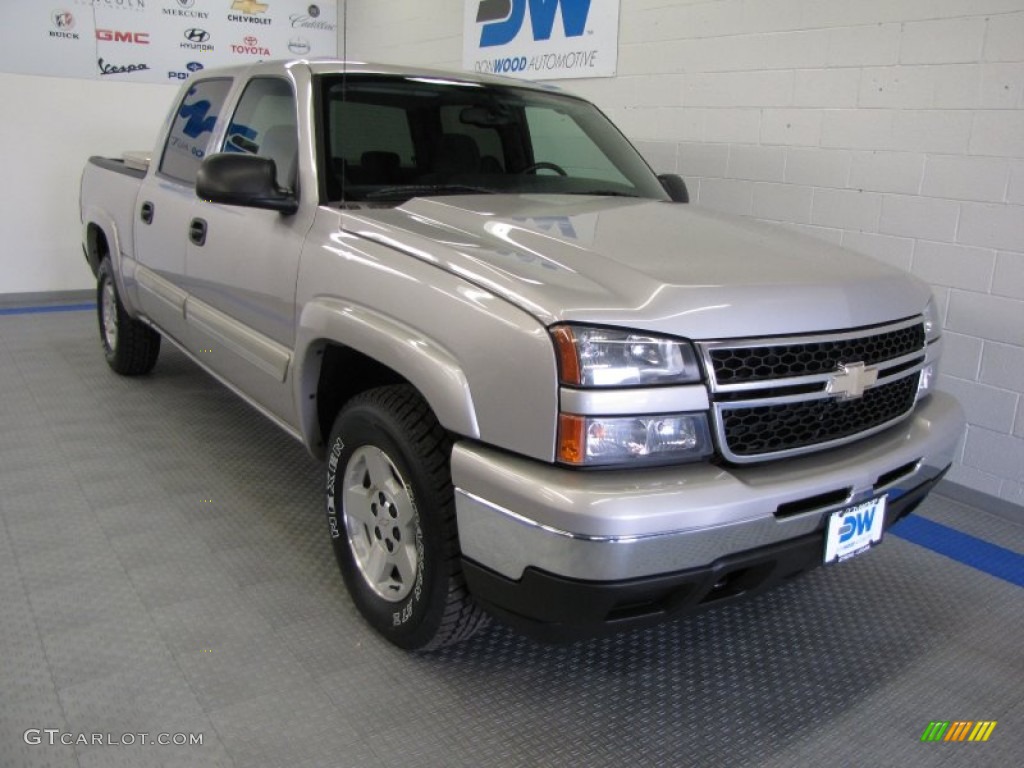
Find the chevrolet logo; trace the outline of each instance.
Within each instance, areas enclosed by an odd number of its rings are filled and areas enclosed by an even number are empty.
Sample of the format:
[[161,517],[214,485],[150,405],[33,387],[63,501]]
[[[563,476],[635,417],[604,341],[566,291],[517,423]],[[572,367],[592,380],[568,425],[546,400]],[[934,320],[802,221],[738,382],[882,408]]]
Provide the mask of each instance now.
[[860,398],[866,390],[876,383],[878,376],[878,369],[874,367],[869,368],[862,362],[848,364],[840,363],[839,370],[827,383],[826,392],[836,396],[841,399],[851,399]]
[[243,13],[252,15],[266,12],[269,4],[257,2],[256,0],[235,0],[231,6],[232,10],[239,11]]

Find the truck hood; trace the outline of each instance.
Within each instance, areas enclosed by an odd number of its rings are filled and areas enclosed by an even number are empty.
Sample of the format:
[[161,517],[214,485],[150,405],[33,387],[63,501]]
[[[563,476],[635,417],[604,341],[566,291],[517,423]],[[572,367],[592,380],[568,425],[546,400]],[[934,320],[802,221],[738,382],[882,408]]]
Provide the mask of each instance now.
[[877,324],[920,314],[930,294],[927,285],[903,272],[814,238],[748,219],[709,212],[699,207],[647,200],[556,195],[474,195],[412,200],[400,207],[344,213],[342,226],[346,230],[436,264],[520,306],[546,324],[564,321],[611,325],[703,339],[817,332]]

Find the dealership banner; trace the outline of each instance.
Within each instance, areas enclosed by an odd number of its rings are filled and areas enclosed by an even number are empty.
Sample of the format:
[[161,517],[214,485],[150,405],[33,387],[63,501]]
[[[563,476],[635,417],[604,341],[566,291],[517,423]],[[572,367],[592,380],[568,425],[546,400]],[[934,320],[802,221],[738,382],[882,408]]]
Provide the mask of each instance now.
[[619,0],[466,0],[463,36],[463,68],[476,72],[504,75],[534,80],[615,76],[617,62],[619,18]]
[[0,72],[136,82],[176,84],[194,72],[213,66],[237,65],[270,59],[337,56],[338,38],[338,0],[264,0],[3,0],[3,23],[0,27]]

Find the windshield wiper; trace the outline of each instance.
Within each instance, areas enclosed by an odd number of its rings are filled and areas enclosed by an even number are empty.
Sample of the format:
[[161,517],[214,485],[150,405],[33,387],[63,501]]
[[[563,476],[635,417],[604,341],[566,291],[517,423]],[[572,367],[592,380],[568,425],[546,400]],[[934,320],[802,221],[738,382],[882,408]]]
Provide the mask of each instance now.
[[576,192],[571,192],[568,194],[581,195],[604,196],[635,198],[641,197],[640,195],[616,190],[606,189],[595,189],[597,190],[592,190]]
[[406,185],[386,187],[366,193],[361,199],[368,200],[393,200],[406,199],[414,197],[444,194],[471,194],[475,193],[496,194],[496,190],[489,188],[458,184],[438,184],[434,185]]

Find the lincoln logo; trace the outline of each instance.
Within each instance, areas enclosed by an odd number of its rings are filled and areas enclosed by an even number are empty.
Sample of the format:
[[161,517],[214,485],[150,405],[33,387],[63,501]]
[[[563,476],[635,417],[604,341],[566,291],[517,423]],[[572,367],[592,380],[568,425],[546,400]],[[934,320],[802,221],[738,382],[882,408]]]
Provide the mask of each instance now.
[[836,396],[841,399],[853,399],[862,397],[866,389],[874,385],[878,378],[878,369],[874,367],[868,369],[863,362],[847,364],[840,363],[839,370],[828,382],[825,392]]
[[210,34],[204,30],[196,28],[190,28],[184,32],[184,37],[191,42],[196,43],[206,43],[210,38]]

